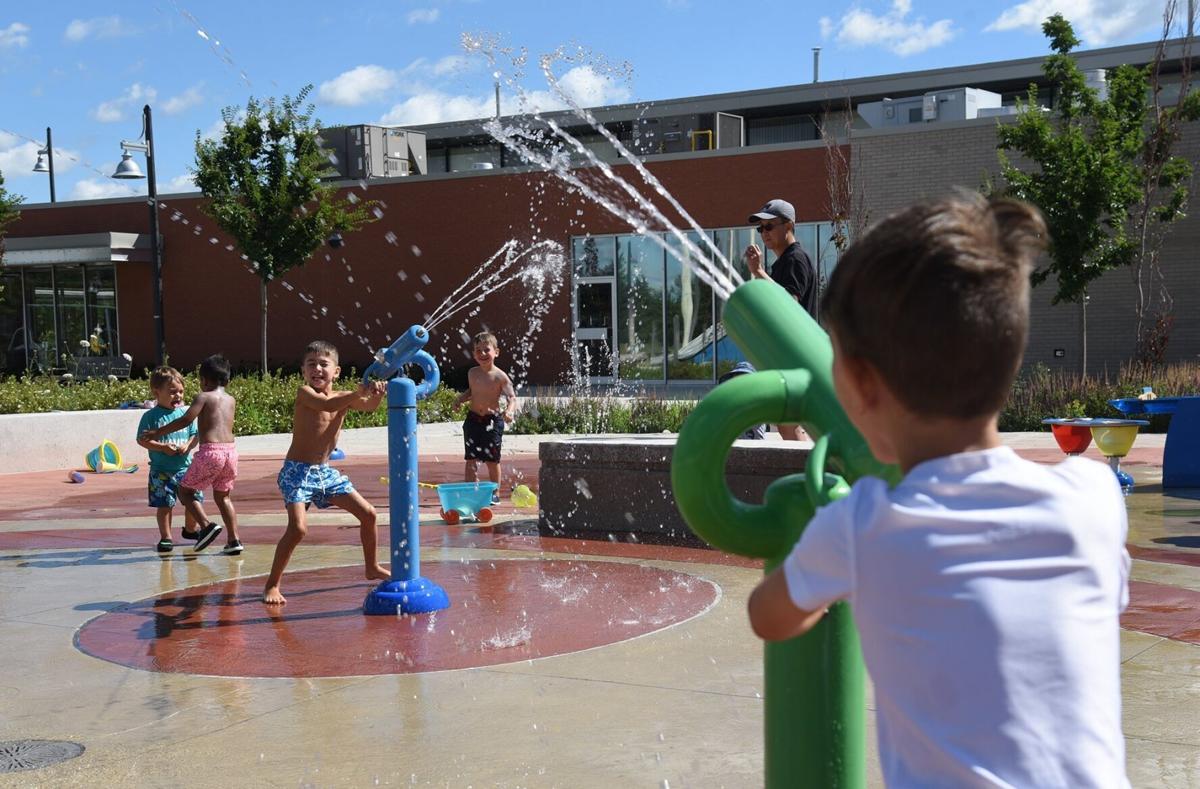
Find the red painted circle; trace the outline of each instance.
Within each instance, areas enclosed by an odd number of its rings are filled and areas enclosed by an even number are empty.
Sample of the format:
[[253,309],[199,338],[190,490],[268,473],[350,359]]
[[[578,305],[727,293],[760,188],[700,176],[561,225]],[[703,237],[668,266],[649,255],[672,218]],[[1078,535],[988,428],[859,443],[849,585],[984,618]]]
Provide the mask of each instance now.
[[717,600],[718,588],[711,581],[669,570],[616,561],[514,560],[421,563],[424,576],[445,588],[452,607],[433,614],[412,617],[366,616],[360,611],[363,600],[375,583],[363,580],[360,567],[336,567],[284,575],[285,606],[267,606],[261,602],[263,577],[237,579],[172,592],[120,607],[86,623],[77,634],[76,644],[85,653],[126,666],[161,672],[250,677],[309,677],[413,673],[494,665],[567,653],[610,644],[658,630],[700,614]]

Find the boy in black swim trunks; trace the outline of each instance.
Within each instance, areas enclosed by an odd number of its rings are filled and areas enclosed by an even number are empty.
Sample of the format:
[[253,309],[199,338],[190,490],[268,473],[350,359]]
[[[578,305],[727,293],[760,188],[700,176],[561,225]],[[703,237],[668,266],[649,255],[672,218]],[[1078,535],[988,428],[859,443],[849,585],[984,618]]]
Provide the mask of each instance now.
[[[499,355],[498,341],[495,336],[487,331],[475,335],[473,342],[473,356],[478,365],[468,372],[468,390],[457,398],[456,405],[469,402],[469,410],[463,426],[465,449],[465,481],[478,481],[478,461],[485,462],[490,480],[499,486],[501,479],[500,455],[504,426],[514,418],[517,402],[514,388],[509,376],[494,364]],[[498,489],[493,495],[493,503],[499,503]],[[501,397],[505,397],[505,405],[501,409]]]

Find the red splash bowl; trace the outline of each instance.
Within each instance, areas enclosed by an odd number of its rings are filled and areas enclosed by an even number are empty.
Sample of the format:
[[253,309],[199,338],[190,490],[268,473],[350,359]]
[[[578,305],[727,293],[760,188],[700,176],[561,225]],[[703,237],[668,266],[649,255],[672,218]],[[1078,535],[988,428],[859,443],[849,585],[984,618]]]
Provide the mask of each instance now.
[[1082,454],[1091,444],[1093,437],[1090,427],[1085,424],[1051,424],[1052,433],[1061,450],[1068,455]]

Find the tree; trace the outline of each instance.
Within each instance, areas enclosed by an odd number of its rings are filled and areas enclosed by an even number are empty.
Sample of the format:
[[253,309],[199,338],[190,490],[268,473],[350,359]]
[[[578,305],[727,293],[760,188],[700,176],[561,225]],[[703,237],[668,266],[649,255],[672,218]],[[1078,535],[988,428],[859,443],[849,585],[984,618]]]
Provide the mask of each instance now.
[[1191,91],[1192,36],[1185,37],[1180,54],[1180,72],[1176,83],[1177,97],[1173,105],[1164,101],[1163,67],[1178,8],[1177,1],[1169,0],[1164,11],[1162,32],[1153,62],[1147,68],[1149,84],[1149,130],[1142,150],[1140,200],[1133,208],[1130,233],[1137,248],[1132,270],[1137,296],[1137,355],[1140,361],[1162,363],[1173,322],[1172,309],[1173,304],[1160,264],[1161,249],[1171,222],[1184,216],[1190,196],[1188,186],[1193,171],[1189,160],[1170,154],[1180,139],[1182,124],[1200,119],[1200,92]]
[[[23,200],[22,196],[9,193],[3,188],[4,180],[2,172],[0,172],[0,258],[3,258],[5,228],[18,218],[20,213],[17,207]],[[4,291],[4,286],[0,283],[0,296]]]
[[[1047,58],[1042,69],[1053,92],[1053,113],[1039,108],[1037,85],[1032,85],[1015,124],[998,126],[999,156],[1007,194],[1036,204],[1044,213],[1050,234],[1048,265],[1032,273],[1035,287],[1054,275],[1058,286],[1051,303],[1086,303],[1088,285],[1109,270],[1141,263],[1145,248],[1131,229],[1138,228],[1135,209],[1146,204],[1146,214],[1165,224],[1183,215],[1190,165],[1169,152],[1178,135],[1148,134],[1148,94],[1151,75],[1157,81],[1162,57],[1144,69],[1125,64],[1107,73],[1107,97],[1087,85],[1084,74],[1069,54],[1079,43],[1069,22],[1059,13],[1048,18],[1042,27],[1055,54]],[[1004,151],[1017,151],[1035,167],[1026,170],[1010,161]],[[1153,173],[1146,167],[1150,159],[1164,164]],[[1181,92],[1181,107],[1192,100]],[[1182,109],[1178,121],[1188,114]]]
[[18,218],[20,213],[17,207],[24,200],[21,196],[10,193],[4,189],[4,177],[0,171],[0,254],[4,253],[3,239],[6,227]]
[[268,373],[267,346],[267,285],[275,278],[300,265],[332,234],[351,231],[374,219],[369,213],[375,202],[357,202],[335,197],[335,188],[320,180],[332,172],[327,154],[321,147],[318,122],[313,117],[313,105],[302,105],[312,89],[309,84],[294,97],[270,98],[265,104],[251,97],[244,110],[230,106],[223,110],[224,129],[218,140],[204,140],[197,131],[195,181],[209,201],[204,209],[237,243],[260,277],[262,374]]
[[839,256],[847,249],[852,241],[864,234],[869,222],[869,212],[866,208],[863,167],[852,166],[854,121],[854,113],[848,97],[840,108],[827,105],[817,124],[820,135],[825,144],[827,159],[828,212],[833,226],[831,238]]

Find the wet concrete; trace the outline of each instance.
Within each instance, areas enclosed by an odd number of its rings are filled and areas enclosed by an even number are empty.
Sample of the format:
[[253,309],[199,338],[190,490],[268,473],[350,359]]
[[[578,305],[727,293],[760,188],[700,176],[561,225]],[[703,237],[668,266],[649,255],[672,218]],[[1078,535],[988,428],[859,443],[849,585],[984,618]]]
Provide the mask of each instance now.
[[[145,475],[89,476],[83,486],[65,483],[65,471],[0,476],[0,739],[67,739],[87,746],[81,757],[32,773],[0,776],[0,786],[370,786],[761,786],[761,648],[745,622],[744,602],[761,571],[756,563],[701,548],[538,537],[533,512],[503,504],[494,524],[449,527],[439,521],[434,491],[422,491],[422,557],[427,571],[451,590],[452,608],[430,618],[361,617],[357,609],[371,584],[362,578],[357,528],[346,514],[318,512],[284,579],[289,604],[278,610],[257,602],[285,518],[273,485],[282,449],[263,438],[261,455],[247,455],[236,494],[247,550],[240,558],[178,549],[164,560],[149,549],[157,536],[145,499]],[[1200,786],[1200,547],[1200,492],[1161,491],[1161,445],[1148,441],[1125,464],[1140,484],[1130,499],[1131,605],[1122,622],[1123,691],[1130,777],[1136,786]],[[383,454],[355,446],[343,467],[381,512],[381,559],[388,543]],[[458,480],[462,462],[449,439],[422,444],[422,479]],[[536,441],[513,441],[509,467],[529,484],[537,480]],[[1021,454],[1052,463],[1058,450],[1027,437],[1013,439]],[[880,784],[872,730],[868,759],[869,782]]]

